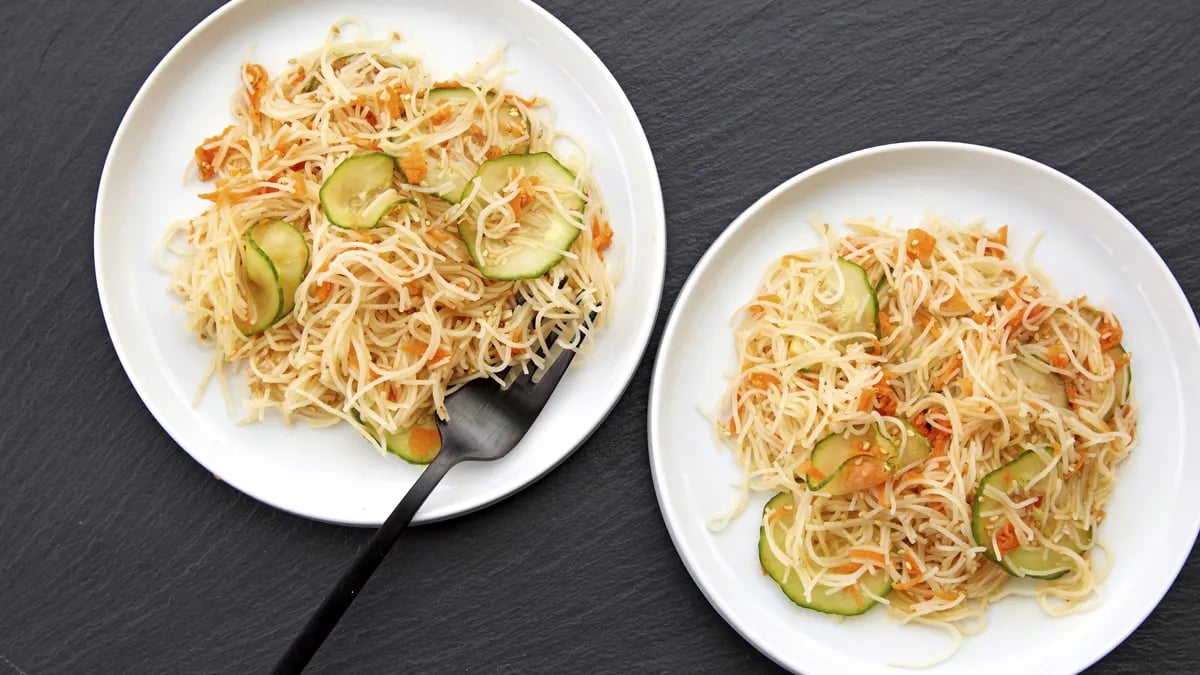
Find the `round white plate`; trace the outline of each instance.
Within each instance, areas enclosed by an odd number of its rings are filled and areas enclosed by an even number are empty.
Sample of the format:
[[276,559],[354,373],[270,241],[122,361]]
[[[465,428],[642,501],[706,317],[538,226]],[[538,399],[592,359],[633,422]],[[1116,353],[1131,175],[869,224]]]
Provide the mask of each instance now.
[[[277,415],[260,424],[240,426],[226,413],[218,386],[212,385],[197,408],[190,403],[210,356],[185,329],[177,297],[168,291],[168,277],[154,266],[151,254],[169,223],[201,212],[200,183],[181,181],[196,143],[232,122],[229,103],[239,84],[239,65],[249,57],[278,74],[289,58],[321,45],[331,24],[349,16],[365,20],[371,37],[384,38],[394,30],[405,38],[400,49],[422,55],[437,77],[448,78],[482,58],[498,45],[508,44],[507,65],[519,71],[507,83],[517,91],[545,95],[556,105],[558,127],[576,134],[590,150],[598,180],[610,208],[616,237],[609,268],[620,273],[609,323],[573,367],[528,435],[510,455],[499,462],[463,464],[450,472],[417,515],[417,523],[447,518],[488,505],[533,482],[566,458],[602,422],[632,376],[647,343],[659,304],[665,255],[665,224],[659,180],[646,137],[624,92],[593,52],[563,24],[528,0],[235,0],[207,18],[180,41],[154,70],[131,105],[115,137],[101,179],[96,213],[95,260],[100,298],[115,349],[140,397],[169,434],[201,464],[246,494],[287,511],[323,521],[366,526],[381,524],[422,470],[378,453],[346,424],[333,429],[287,428]],[[237,382],[234,397],[244,398],[244,383]]]
[[994,149],[950,143],[906,143],[863,150],[822,164],[791,179],[755,203],[718,238],[684,286],[665,331],[654,374],[649,419],[651,460],[659,502],[675,545],[697,584],[724,618],[749,641],[782,666],[806,673],[914,673],[888,664],[929,661],[951,649],[952,639],[940,629],[890,623],[883,608],[840,622],[792,604],[760,570],[756,551],[758,516],[768,494],[754,494],[744,514],[719,534],[706,529],[708,518],[725,513],[736,500],[739,468],[698,410],[713,411],[726,385],[725,374],[736,370],[732,323],[735,310],[752,296],[767,265],[783,253],[817,244],[807,221],[816,216],[835,224],[849,217],[890,215],[906,227],[929,210],[963,223],[982,216],[993,226],[1009,223],[1014,251],[1021,251],[1038,231],[1046,232],[1034,258],[1067,296],[1082,295],[1117,312],[1127,333],[1123,344],[1133,352],[1134,391],[1140,408],[1139,442],[1121,471],[1100,536],[1115,554],[1111,576],[1100,586],[1101,605],[1093,612],[1054,619],[1042,613],[1031,599],[1011,598],[991,607],[985,632],[965,639],[959,653],[929,673],[1069,673],[1084,669],[1122,641],[1153,609],[1181,568],[1200,526],[1200,456],[1188,440],[1198,433],[1193,411],[1200,410],[1200,330],[1180,288],[1152,247],[1120,213],[1080,183],[1037,162]]

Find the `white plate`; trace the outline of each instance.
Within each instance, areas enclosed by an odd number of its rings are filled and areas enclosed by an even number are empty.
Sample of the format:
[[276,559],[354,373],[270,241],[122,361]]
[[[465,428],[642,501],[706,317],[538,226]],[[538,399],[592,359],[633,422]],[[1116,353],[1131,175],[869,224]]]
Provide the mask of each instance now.
[[349,16],[365,19],[373,37],[384,38],[395,29],[405,38],[401,48],[423,54],[436,76],[448,78],[507,42],[507,64],[519,72],[508,81],[514,90],[548,96],[556,106],[558,127],[576,134],[590,148],[598,180],[608,202],[617,239],[610,259],[621,272],[610,321],[586,357],[578,360],[525,440],[502,462],[463,464],[449,473],[417,515],[418,523],[447,518],[490,504],[533,482],[566,458],[603,420],[629,381],[647,344],[660,298],[665,254],[665,225],[659,180],[645,135],[623,91],[593,52],[557,19],[527,0],[338,0],[235,0],[207,18],[180,41],[154,70],[131,105],[115,137],[101,179],[96,214],[95,259],[99,292],[110,335],[127,373],[143,401],[169,434],[201,464],[246,494],[290,512],[325,521],[357,525],[381,524],[421,470],[377,453],[346,424],[334,429],[286,428],[277,415],[258,425],[238,426],[225,412],[218,387],[212,386],[197,409],[190,402],[210,355],[184,329],[177,298],[167,291],[168,278],[152,264],[152,252],[169,223],[201,212],[200,183],[181,181],[195,144],[232,122],[228,107],[239,84],[239,64],[251,57],[277,74],[290,58],[321,45],[331,24]]
[[726,385],[725,373],[736,370],[731,322],[736,309],[753,295],[765,266],[784,252],[814,245],[817,240],[806,223],[811,215],[836,223],[850,216],[894,216],[899,223],[913,223],[928,209],[962,223],[981,216],[994,226],[1009,223],[1014,250],[1021,251],[1038,230],[1046,234],[1034,257],[1065,295],[1083,294],[1118,313],[1126,332],[1124,343],[1133,353],[1134,390],[1140,407],[1139,443],[1123,466],[1100,535],[1116,554],[1111,576],[1100,588],[1103,603],[1093,612],[1060,618],[1046,617],[1030,599],[1012,598],[991,608],[985,633],[968,639],[950,661],[922,673],[1065,673],[1083,670],[1123,640],[1153,609],[1181,568],[1200,526],[1200,455],[1188,440],[1197,434],[1194,413],[1200,409],[1200,330],[1180,288],[1152,247],[1124,217],[1085,186],[1037,162],[997,150],[950,143],[909,143],[863,150],[822,164],[791,179],[755,203],[724,232],[699,263],[683,289],[666,328],[654,374],[650,412],[650,451],[658,499],[674,542],[692,576],[717,610],[748,640],[782,666],[807,673],[914,673],[888,663],[930,661],[951,647],[951,638],[938,629],[890,623],[883,608],[840,623],[792,604],[761,571],[756,552],[758,515],[768,495],[756,493],[744,514],[721,533],[709,532],[705,521],[728,510],[738,492],[730,485],[740,474],[732,454],[721,445],[698,409],[713,410]]

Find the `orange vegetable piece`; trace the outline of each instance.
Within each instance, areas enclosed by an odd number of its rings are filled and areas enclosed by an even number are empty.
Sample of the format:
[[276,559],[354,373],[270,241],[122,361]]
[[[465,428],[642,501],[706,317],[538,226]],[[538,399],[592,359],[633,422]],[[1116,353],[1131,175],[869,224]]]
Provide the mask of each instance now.
[[411,184],[419,184],[424,178],[427,172],[427,165],[425,155],[417,149],[414,148],[400,158],[400,167],[406,180]]
[[918,260],[927,264],[933,253],[936,241],[932,235],[918,227],[908,230],[906,238],[906,253],[909,258]]

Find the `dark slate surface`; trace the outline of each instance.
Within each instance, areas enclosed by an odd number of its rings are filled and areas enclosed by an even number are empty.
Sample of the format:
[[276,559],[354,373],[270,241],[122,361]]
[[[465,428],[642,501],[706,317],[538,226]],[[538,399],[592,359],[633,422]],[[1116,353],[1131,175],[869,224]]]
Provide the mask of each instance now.
[[[251,672],[266,669],[369,532],[304,521],[260,505],[216,480],[179,450],[148,414],[124,376],[106,335],[94,285],[91,246],[94,199],[102,162],[121,115],[144,78],[175,41],[219,4],[219,0],[5,0],[0,5],[0,96],[4,158],[0,165],[3,325],[0,339],[0,672]],[[552,0],[547,6],[596,50],[626,89],[645,126],[662,174],[669,224],[670,259],[662,320],[691,267],[726,224],[767,189],[816,162],[881,142],[948,138],[992,145],[1032,156],[1068,172],[1101,193],[1137,224],[1166,260],[1194,304],[1200,296],[1200,266],[1193,237],[1200,171],[1200,3],[956,2],[669,2]],[[679,561],[660,519],[648,469],[645,426],[650,358],[609,420],[574,457],[534,487],[479,514],[409,532],[314,662],[313,672],[772,672],[775,667],[739,638],[704,600]],[[1141,628],[1094,669],[1104,673],[1197,671],[1200,564],[1195,554],[1171,592]]]

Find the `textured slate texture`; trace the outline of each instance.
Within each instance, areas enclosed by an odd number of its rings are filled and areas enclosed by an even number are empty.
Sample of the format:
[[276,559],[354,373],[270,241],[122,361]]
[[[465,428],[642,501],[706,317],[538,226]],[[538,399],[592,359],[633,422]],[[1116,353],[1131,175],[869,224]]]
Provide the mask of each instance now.
[[[219,0],[44,0],[0,2],[0,93],[4,159],[0,164],[3,325],[0,343],[0,672],[251,672],[266,669],[369,532],[307,522],[260,505],[211,477],[173,444],[134,395],[108,342],[96,296],[91,259],[92,213],[102,160],[121,116],[145,76],[174,42],[217,5]],[[964,140],[1014,150],[1059,167],[1098,191],[1137,223],[1180,279],[1194,306],[1200,296],[1200,261],[1194,241],[1200,158],[1200,3],[956,2],[668,2],[551,0],[546,5],[596,50],[626,89],[648,132],[661,171],[670,229],[665,313],[694,262],[731,219],[769,188],[812,164],[867,145],[914,139]],[[668,539],[654,497],[645,449],[649,359],[609,420],[574,457],[533,488],[481,513],[409,532],[314,662],[314,672],[770,672],[776,669],[725,625],[693,585]],[[1195,554],[1171,592],[1142,628],[1094,669],[1104,673],[1198,671],[1200,562]]]

